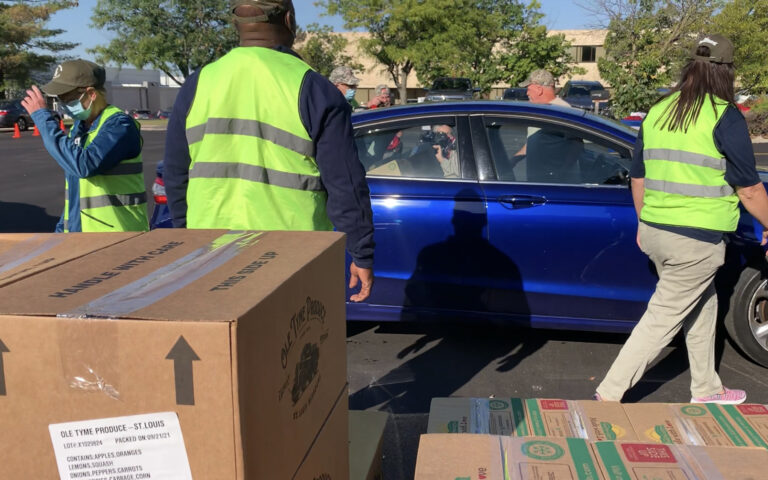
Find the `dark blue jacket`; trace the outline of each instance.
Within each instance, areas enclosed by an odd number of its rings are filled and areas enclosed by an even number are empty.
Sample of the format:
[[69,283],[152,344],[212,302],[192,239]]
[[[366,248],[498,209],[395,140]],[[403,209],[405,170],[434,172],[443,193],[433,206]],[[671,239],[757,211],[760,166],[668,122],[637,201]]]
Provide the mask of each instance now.
[[[328,194],[327,213],[335,228],[347,235],[347,249],[357,266],[370,269],[373,264],[374,241],[370,195],[363,166],[359,160],[354,140],[350,117],[351,109],[339,90],[324,77],[310,70],[304,77],[297,106],[302,122],[315,146],[316,152],[315,157],[323,184]],[[199,71],[187,78],[176,99],[167,129],[164,163],[164,180],[169,207],[175,227],[185,228],[187,206],[186,195],[191,159],[185,134],[187,114],[190,110],[198,83]],[[277,51],[298,56],[288,48],[278,46]],[[287,108],[284,104],[274,108]]]

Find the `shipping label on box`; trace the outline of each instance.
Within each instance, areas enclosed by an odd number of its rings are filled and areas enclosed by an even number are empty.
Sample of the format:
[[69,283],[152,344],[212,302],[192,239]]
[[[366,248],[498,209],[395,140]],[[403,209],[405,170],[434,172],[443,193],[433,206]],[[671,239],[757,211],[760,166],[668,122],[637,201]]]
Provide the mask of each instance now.
[[96,480],[126,479],[135,480],[158,478],[181,480],[193,480],[178,418],[174,411],[160,413],[98,419],[49,425],[49,429],[61,480],[84,478]]
[[528,399],[524,402],[531,435],[553,437],[574,437],[587,439],[595,441],[608,440],[629,440],[636,439],[631,424],[619,402],[576,401],[557,399]]
[[433,398],[431,402],[427,433],[466,433],[520,436],[527,436],[529,432],[525,419],[525,410],[522,399],[514,398]]

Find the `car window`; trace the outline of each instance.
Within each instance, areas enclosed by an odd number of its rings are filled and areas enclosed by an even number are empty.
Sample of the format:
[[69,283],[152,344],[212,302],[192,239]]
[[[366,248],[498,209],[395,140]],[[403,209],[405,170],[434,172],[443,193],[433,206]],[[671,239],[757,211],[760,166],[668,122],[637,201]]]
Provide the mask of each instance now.
[[628,149],[596,135],[570,127],[533,120],[493,118],[486,118],[485,125],[492,158],[499,180],[512,182],[605,185],[627,184],[631,155]]
[[365,168],[368,176],[392,176],[410,178],[457,178],[461,177],[456,127],[451,116],[451,121],[436,119],[431,123],[420,122],[382,127],[361,128],[356,130],[355,139],[359,157]]

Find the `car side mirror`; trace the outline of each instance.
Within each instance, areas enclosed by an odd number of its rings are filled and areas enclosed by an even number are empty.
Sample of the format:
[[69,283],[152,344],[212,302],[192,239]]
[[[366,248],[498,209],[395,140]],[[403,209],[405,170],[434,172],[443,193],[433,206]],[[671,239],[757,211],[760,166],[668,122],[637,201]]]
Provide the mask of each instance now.
[[593,101],[597,100],[601,101],[610,99],[610,93],[606,90],[600,90],[596,91],[591,91],[590,96]]

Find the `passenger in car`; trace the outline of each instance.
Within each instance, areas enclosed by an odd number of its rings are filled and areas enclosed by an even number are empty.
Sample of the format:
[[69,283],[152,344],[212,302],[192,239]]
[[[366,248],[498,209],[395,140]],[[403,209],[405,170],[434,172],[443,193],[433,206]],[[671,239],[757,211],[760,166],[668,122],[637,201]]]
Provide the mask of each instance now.
[[460,173],[458,157],[458,153],[456,149],[456,138],[452,128],[446,124],[440,124],[432,126],[432,132],[434,135],[434,143],[433,147],[435,151],[435,157],[439,163],[445,178],[456,178],[460,177]]

